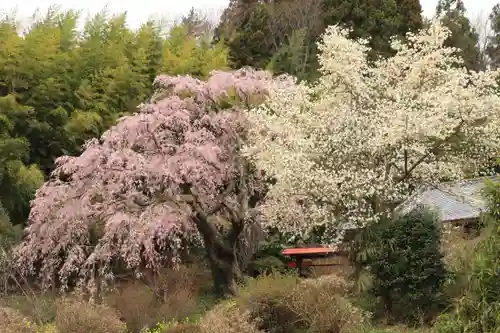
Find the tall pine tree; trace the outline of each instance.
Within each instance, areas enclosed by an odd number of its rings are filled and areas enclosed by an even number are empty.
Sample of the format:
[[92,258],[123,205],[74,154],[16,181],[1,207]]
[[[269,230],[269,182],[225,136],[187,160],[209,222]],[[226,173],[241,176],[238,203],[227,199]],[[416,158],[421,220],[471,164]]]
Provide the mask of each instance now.
[[493,7],[492,11],[489,16],[492,35],[489,37],[486,52],[489,58],[490,64],[493,68],[500,68],[500,3]]
[[407,32],[414,32],[422,28],[421,6],[419,0],[377,0],[373,1],[353,0],[324,0],[325,24],[328,25],[340,24],[353,30],[350,36],[353,38],[369,38],[372,51],[370,55],[372,58],[389,56],[393,53],[390,45],[390,41],[393,36],[404,38]]
[[480,50],[478,46],[479,36],[466,15],[466,10],[462,0],[439,0],[436,9],[436,17],[440,19],[443,24],[451,31],[451,35],[444,44],[449,47],[454,47],[459,49],[458,55],[463,58],[465,67],[471,70],[480,70],[486,65],[483,63]]
[[316,52],[316,44],[326,26],[339,24],[352,29],[351,38],[369,38],[372,49],[371,58],[391,55],[390,40],[394,36],[403,38],[408,31],[416,31],[422,27],[421,7],[418,0],[380,0],[372,1],[350,0],[278,0],[270,1],[248,0],[231,0],[229,7],[225,10],[216,34],[219,39],[224,39],[230,50],[230,58],[234,67],[251,66],[259,68],[266,67],[278,73],[287,72],[301,79],[312,79],[317,69]]

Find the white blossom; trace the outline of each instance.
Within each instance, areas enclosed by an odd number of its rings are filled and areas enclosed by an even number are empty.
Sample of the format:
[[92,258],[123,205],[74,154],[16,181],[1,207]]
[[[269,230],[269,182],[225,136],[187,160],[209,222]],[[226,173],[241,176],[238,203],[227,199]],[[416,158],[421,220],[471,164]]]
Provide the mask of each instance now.
[[435,22],[427,29],[415,34],[408,34],[407,43],[392,42],[397,55],[372,64],[368,63],[366,41],[347,40],[347,32],[334,26],[328,28],[319,47],[320,51],[321,79],[313,86],[297,82],[291,77],[284,76],[273,87],[267,103],[251,111],[250,119],[253,123],[247,152],[254,160],[257,166],[276,178],[277,182],[271,189],[262,210],[265,225],[277,227],[283,232],[308,233],[314,226],[327,225],[329,229],[346,228],[353,224],[362,225],[375,221],[394,204],[406,198],[417,186],[446,179],[459,179],[479,171],[490,163],[492,157],[499,156],[500,138],[500,100],[497,83],[500,71],[469,72],[461,65],[462,61],[454,56],[455,49],[442,46],[450,31]]

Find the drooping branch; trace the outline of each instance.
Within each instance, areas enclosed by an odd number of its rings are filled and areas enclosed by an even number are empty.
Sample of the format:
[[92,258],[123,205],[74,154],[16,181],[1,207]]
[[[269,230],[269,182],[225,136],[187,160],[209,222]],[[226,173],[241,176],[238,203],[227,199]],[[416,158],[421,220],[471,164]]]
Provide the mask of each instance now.
[[[230,284],[233,278],[234,249],[224,237],[212,220],[227,213],[228,203],[238,196],[242,206],[237,219],[232,219],[236,226],[244,226],[243,213],[248,197],[245,193],[252,190],[244,187],[259,185],[241,181],[239,171],[239,148],[235,149],[234,140],[246,126],[244,97],[253,95],[266,96],[272,74],[247,69],[233,72],[214,72],[206,82],[187,76],[159,76],[154,83],[159,91],[146,103],[140,106],[138,113],[121,119],[99,139],[90,140],[80,156],[59,158],[52,178],[40,188],[34,201],[24,242],[16,250],[16,264],[24,275],[35,274],[47,286],[53,283],[55,274],[62,283],[76,279],[86,285],[92,280],[96,265],[105,279],[113,277],[114,264],[118,262],[131,271],[140,270],[146,265],[154,270],[159,269],[168,261],[178,261],[186,244],[203,243],[218,273],[225,272],[224,283]],[[92,243],[92,250],[82,251],[88,244],[88,235],[97,223],[107,226]],[[220,108],[215,112],[217,103],[229,93],[241,94],[228,109]]]

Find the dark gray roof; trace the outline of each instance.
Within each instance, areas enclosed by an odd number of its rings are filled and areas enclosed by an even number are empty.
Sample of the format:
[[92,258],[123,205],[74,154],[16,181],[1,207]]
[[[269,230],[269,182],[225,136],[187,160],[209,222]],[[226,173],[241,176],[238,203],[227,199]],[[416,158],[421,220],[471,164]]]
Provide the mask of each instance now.
[[[408,214],[417,207],[422,206],[430,209],[438,213],[443,222],[467,219],[474,219],[479,217],[481,212],[486,209],[486,204],[483,193],[486,177],[481,177],[462,181],[442,183],[438,185],[432,186],[431,185],[422,187],[395,209],[397,214]],[[500,176],[487,177],[495,182],[500,180]]]

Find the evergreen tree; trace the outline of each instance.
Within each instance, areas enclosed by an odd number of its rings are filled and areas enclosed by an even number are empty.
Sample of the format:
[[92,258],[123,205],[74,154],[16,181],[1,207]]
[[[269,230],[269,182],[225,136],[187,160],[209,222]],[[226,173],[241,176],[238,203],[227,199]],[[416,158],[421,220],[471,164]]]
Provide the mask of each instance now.
[[407,32],[414,32],[422,28],[421,6],[419,0],[381,0],[373,1],[351,0],[324,0],[325,24],[330,25],[340,24],[352,29],[350,37],[355,38],[369,38],[372,51],[369,55],[373,58],[380,56],[388,56],[392,54],[390,46],[390,41],[393,36],[399,36],[403,38]]
[[267,6],[270,13],[270,29],[272,40],[274,47],[273,55],[268,64],[268,69],[277,74],[286,73],[292,74],[299,79],[314,80],[318,75],[317,43],[318,37],[326,30],[322,20],[323,16],[321,2],[316,0],[292,0],[290,1],[275,1]]
[[21,223],[25,221],[29,211],[29,203],[36,189],[53,169],[55,159],[62,155],[74,155],[79,153],[84,142],[90,138],[99,136],[121,117],[136,111],[137,106],[152,95],[154,78],[163,72],[167,74],[189,74],[204,77],[213,69],[228,67],[227,48],[221,43],[214,45],[183,33],[183,28],[173,28],[168,37],[157,22],[148,21],[135,32],[127,26],[125,14],[110,16],[105,10],[87,19],[82,33],[77,31],[78,11],[61,11],[56,7],[51,7],[47,12],[34,14],[32,24],[21,33],[19,26],[12,17],[0,17],[0,201],[13,223]]
[[489,16],[491,26],[492,34],[489,38],[487,47],[486,52],[488,56],[490,61],[490,65],[494,68],[500,67],[500,4],[498,4],[493,7],[491,14]]
[[441,19],[441,22],[451,31],[451,35],[446,42],[446,46],[459,48],[458,55],[463,58],[465,67],[472,70],[478,70],[484,68],[480,50],[478,46],[479,36],[471,24],[470,20],[467,18],[465,6],[462,0],[439,0],[436,10],[436,16]]
[[232,0],[224,13],[216,35],[219,40],[224,39],[230,50],[230,58],[234,67],[251,66],[260,68],[266,67],[277,73],[287,72],[296,76],[300,79],[314,79],[318,66],[316,44],[326,26],[340,24],[352,29],[351,38],[369,38],[372,51],[370,55],[374,58],[378,56],[387,56],[391,54],[390,41],[393,36],[404,37],[407,32],[419,30],[422,26],[421,7],[418,0],[380,0],[372,2],[352,0],[329,0],[313,1],[283,0],[269,1],[247,0]]
[[[374,227],[377,238],[374,244],[370,244],[374,251],[365,263],[373,275],[372,294],[381,300],[381,307],[388,319],[400,322],[418,323],[421,319],[429,321],[441,310],[442,302],[442,288],[447,275],[441,251],[441,230],[435,217],[430,212],[414,212],[406,216],[402,217],[390,222],[386,222]],[[406,311],[411,307],[412,311]]]
[[232,0],[229,6],[223,14],[220,25],[216,30],[215,41],[224,41],[228,47],[231,64],[233,68],[239,68],[247,66],[251,66],[257,68],[264,68],[269,62],[276,49],[272,44],[270,26],[270,14],[267,5],[257,0]]

